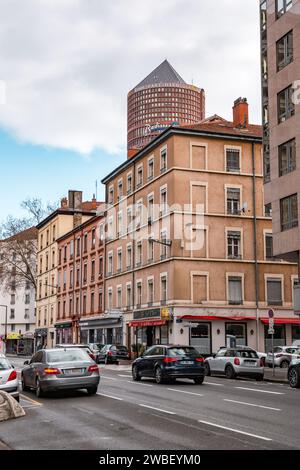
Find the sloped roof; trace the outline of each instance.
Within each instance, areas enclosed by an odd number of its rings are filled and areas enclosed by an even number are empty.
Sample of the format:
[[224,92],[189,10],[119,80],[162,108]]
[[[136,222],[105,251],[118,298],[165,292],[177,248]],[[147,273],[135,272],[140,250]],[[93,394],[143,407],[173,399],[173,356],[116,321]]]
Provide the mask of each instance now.
[[164,83],[179,83],[186,84],[186,83],[166,59],[144,79],[134,88],[138,88],[150,85]]
[[180,128],[195,130],[203,131],[207,132],[236,135],[242,136],[257,137],[262,137],[262,126],[250,124],[246,127],[234,127],[233,122],[224,119],[217,115],[215,115],[210,118],[206,118],[198,123],[194,124],[181,125]]

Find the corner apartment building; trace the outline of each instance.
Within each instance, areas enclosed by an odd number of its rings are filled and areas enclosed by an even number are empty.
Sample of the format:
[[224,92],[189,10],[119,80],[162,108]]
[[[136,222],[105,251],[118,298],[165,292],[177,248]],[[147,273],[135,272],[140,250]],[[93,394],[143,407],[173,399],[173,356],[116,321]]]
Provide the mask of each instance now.
[[105,310],[123,312],[123,343],[129,346],[148,346],[159,343],[181,343],[194,345],[204,354],[209,354],[235,337],[238,344],[246,344],[261,350],[268,349],[270,339],[267,328],[268,308],[273,307],[276,313],[276,325],[275,344],[285,344],[300,336],[300,331],[294,328],[292,310],[292,286],[297,266],[272,258],[272,224],[270,213],[264,211],[263,192],[262,127],[249,124],[247,100],[239,98],[233,106],[233,123],[215,115],[195,125],[169,128],[144,148],[105,177],[102,182],[106,185],[107,219],[106,248]]
[[78,191],[69,191],[68,199],[64,197],[61,201],[61,207],[52,213],[37,225],[38,233],[37,274],[36,316],[36,328],[35,332],[36,342],[36,349],[44,346],[53,347],[55,343],[55,324],[57,316],[56,308],[57,306],[58,275],[57,277],[58,261],[58,238],[69,232],[79,225],[96,215],[97,203],[95,199],[86,202],[82,202],[82,192]]
[[299,223],[300,207],[300,109],[299,105],[300,91],[300,0],[260,0],[261,20],[261,49],[262,71],[262,96],[264,139],[264,156],[265,202],[272,208],[274,255],[295,262],[299,261],[299,279],[300,277],[300,227]]
[[110,322],[104,314],[104,217],[102,215],[93,217],[64,235],[57,240],[58,246],[58,275],[57,306],[57,316],[55,325],[56,335],[56,343],[111,343],[113,338],[109,336],[110,328]]

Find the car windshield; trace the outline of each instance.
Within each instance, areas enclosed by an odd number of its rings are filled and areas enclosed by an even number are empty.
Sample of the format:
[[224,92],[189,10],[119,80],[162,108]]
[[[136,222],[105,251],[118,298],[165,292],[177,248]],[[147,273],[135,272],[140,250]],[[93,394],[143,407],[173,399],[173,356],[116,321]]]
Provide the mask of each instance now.
[[12,367],[6,358],[0,358],[0,370],[7,370],[12,368]]
[[172,357],[181,356],[199,356],[199,354],[197,350],[195,348],[191,347],[175,347],[173,348],[169,348],[168,351],[168,355]]
[[90,362],[90,358],[86,352],[85,350],[81,349],[67,349],[65,350],[60,350],[47,352],[47,362],[51,363],[70,362],[81,362],[86,361]]
[[238,357],[247,358],[258,358],[256,351],[252,350],[237,350],[236,352],[236,356]]

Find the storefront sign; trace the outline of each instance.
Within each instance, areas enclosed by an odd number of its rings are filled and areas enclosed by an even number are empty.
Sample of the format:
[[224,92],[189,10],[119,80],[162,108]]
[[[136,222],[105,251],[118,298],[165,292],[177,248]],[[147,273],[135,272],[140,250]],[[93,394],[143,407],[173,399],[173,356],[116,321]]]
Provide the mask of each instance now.
[[69,323],[61,323],[55,324],[55,328],[57,329],[61,329],[70,328],[72,327],[72,322],[67,322]]
[[161,319],[165,320],[169,320],[173,319],[173,308],[165,307],[161,309]]
[[20,338],[20,334],[18,333],[10,333],[7,335],[7,339],[9,340],[13,340],[18,339]]
[[161,316],[160,310],[159,308],[157,309],[151,309],[138,311],[134,311],[133,314],[133,319],[138,320],[138,319],[155,318],[155,317],[160,318]]

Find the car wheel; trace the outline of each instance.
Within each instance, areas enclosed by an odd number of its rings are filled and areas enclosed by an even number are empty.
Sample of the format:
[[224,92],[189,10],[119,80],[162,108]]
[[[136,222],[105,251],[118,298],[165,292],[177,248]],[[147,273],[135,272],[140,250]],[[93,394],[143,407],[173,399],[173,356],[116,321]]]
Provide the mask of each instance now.
[[91,387],[87,388],[87,391],[88,395],[95,395],[97,392],[97,386],[93,386],[95,387]]
[[290,369],[288,373],[288,377],[289,385],[293,388],[300,388],[300,375],[298,371],[295,367],[294,367]]
[[155,372],[155,379],[157,384],[161,384],[165,382],[164,381],[161,368],[160,367],[156,367]]
[[204,363],[205,376],[211,376],[211,372],[210,367],[208,363]]
[[202,384],[204,380],[204,376],[199,376],[201,377],[197,377],[193,379],[195,384]]
[[228,365],[230,366],[226,366],[225,373],[225,375],[227,379],[231,379],[235,378],[235,372],[232,366]]
[[263,381],[263,375],[257,375],[256,377],[256,381]]
[[138,371],[138,369],[136,365],[134,365],[132,369],[132,376],[134,381],[140,381],[141,379],[141,377]]
[[283,360],[280,365],[281,368],[288,368],[289,366],[289,361],[285,360]]
[[37,377],[36,382],[36,387],[35,389],[36,397],[39,398],[43,397],[44,394],[42,389],[41,386],[40,381]]
[[22,374],[21,382],[21,386],[23,391],[28,391],[29,389],[30,388],[26,386],[24,377]]

